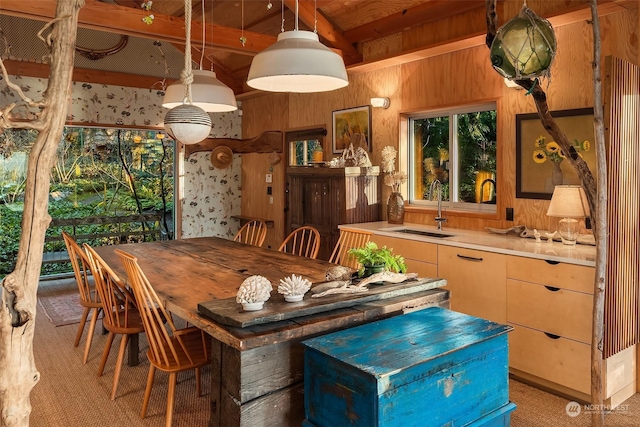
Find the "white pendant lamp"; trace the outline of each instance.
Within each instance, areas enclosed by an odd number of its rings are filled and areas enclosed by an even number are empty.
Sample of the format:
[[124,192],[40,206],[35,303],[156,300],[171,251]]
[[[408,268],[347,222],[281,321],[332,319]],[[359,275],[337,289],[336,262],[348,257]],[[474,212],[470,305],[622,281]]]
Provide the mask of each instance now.
[[295,30],[279,33],[277,42],[256,55],[252,62],[248,76],[247,84],[255,89],[273,92],[290,92],[301,93],[324,92],[346,87],[348,83],[348,78],[344,62],[340,56],[319,42],[318,35],[314,32],[298,30],[298,0],[296,0],[296,17]]
[[[237,105],[235,96],[233,90],[217,79],[215,72],[204,70],[193,70],[192,97],[192,105],[202,108],[205,112],[228,112],[237,110]],[[182,82],[175,82],[167,87],[162,106],[166,108],[173,108],[183,104],[184,98],[185,88]]]
[[169,110],[165,116],[164,121],[164,125],[168,134],[183,144],[187,145],[199,143],[207,137],[211,130],[212,123],[209,115],[201,108],[192,104],[192,84],[194,77],[191,67],[191,47],[190,43],[191,35],[191,0],[184,0],[185,16],[185,65],[181,75],[184,92],[184,99],[183,103]]
[[[235,96],[233,90],[217,79],[215,72],[202,69],[202,61],[204,56],[206,35],[206,25],[205,2],[202,0],[202,54],[200,64],[200,70],[192,70],[193,80],[191,84],[192,90],[192,95],[191,104],[201,108],[207,112],[227,112],[234,111],[238,109]],[[166,89],[162,106],[166,108],[172,108],[184,104],[185,94],[185,85],[181,82],[175,82]]]

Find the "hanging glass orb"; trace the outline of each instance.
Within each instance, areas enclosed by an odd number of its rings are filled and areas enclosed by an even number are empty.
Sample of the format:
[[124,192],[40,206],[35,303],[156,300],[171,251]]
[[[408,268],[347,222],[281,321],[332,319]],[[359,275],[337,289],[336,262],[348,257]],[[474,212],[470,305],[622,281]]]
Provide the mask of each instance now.
[[199,107],[189,104],[183,104],[169,110],[165,116],[164,121],[164,127],[168,134],[173,138],[186,145],[195,144],[200,142],[208,136],[211,130],[212,122],[209,114]]
[[518,80],[548,76],[550,68],[556,52],[556,40],[554,31],[549,21],[538,16],[530,9],[524,6],[516,17],[504,24],[497,32],[490,49],[490,58],[494,69],[505,78]]

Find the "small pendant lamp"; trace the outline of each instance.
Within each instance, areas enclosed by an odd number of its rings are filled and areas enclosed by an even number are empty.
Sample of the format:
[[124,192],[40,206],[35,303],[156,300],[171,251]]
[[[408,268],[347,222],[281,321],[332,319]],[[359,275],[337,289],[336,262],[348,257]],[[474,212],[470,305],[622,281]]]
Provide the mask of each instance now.
[[344,62],[340,56],[319,42],[318,35],[314,32],[298,30],[298,0],[296,0],[295,19],[295,30],[279,33],[276,43],[265,49],[254,57],[248,75],[247,84],[255,89],[273,92],[288,92],[301,93],[324,92],[346,87],[349,82]]
[[490,49],[490,58],[494,69],[505,78],[515,80],[526,79],[549,76],[550,68],[556,53],[556,40],[554,31],[549,21],[538,16],[526,6],[526,0],[520,13],[501,27],[497,32]]
[[200,142],[206,138],[210,133],[212,124],[210,116],[201,108],[192,104],[192,91],[191,84],[194,79],[191,68],[191,48],[190,44],[191,24],[191,0],[184,0],[185,8],[185,67],[181,74],[181,78],[185,91],[184,103],[173,108],[165,115],[164,124],[166,130],[169,135],[180,142],[186,145],[195,144]]
[[[228,112],[237,110],[237,105],[235,96],[232,89],[225,85],[217,79],[215,72],[206,70],[192,70],[193,75],[192,92],[193,93],[192,104],[203,109],[205,112]],[[185,89],[182,82],[175,82],[167,87],[162,106],[166,108],[173,108],[179,105],[183,104]]]
[[[233,90],[217,79],[215,72],[202,69],[202,60],[204,56],[206,35],[205,2],[202,0],[202,54],[200,64],[200,70],[193,70],[192,95],[191,103],[207,112],[228,112],[237,110],[237,105],[235,95]],[[183,104],[185,88],[182,82],[175,82],[167,87],[162,106],[166,108],[173,108],[179,105]]]

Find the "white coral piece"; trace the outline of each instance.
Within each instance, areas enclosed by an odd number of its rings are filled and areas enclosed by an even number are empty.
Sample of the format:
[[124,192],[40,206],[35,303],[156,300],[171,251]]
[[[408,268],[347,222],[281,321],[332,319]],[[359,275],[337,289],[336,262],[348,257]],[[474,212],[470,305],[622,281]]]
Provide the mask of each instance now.
[[292,296],[293,295],[303,295],[309,290],[311,286],[311,282],[307,279],[297,275],[293,274],[292,276],[281,279],[278,287],[278,291],[280,294]]
[[244,280],[240,287],[235,302],[244,304],[249,303],[263,302],[268,300],[270,298],[270,294],[273,288],[271,282],[263,276],[253,275]]

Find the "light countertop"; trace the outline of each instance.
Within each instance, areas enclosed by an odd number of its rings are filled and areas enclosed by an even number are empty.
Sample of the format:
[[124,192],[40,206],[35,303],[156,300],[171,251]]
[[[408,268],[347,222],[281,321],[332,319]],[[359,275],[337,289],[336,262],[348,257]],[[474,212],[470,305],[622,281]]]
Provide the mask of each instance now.
[[[445,225],[440,232],[436,226],[409,223],[399,224],[391,224],[385,221],[341,225],[339,228],[370,231],[377,235],[407,239],[457,247],[539,259],[595,267],[596,251],[595,246],[578,244],[574,246],[565,245],[555,241],[550,243],[543,237],[541,242],[537,244],[533,238],[521,238],[512,232],[506,235],[484,231],[449,228]],[[439,233],[451,234],[451,237],[441,238],[398,232],[403,229],[407,229]]]

